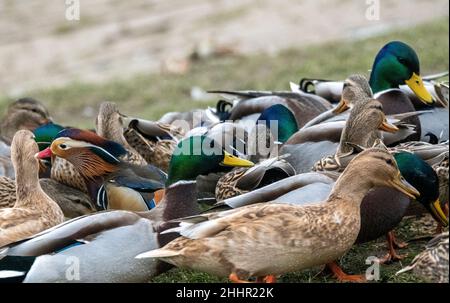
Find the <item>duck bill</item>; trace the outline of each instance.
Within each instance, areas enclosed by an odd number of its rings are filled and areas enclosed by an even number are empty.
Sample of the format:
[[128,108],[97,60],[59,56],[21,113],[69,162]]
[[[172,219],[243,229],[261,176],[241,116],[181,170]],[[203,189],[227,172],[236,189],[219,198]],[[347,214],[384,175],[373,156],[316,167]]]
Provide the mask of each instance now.
[[53,157],[51,156],[53,155],[51,150],[50,147],[48,147],[43,150],[35,154],[35,158],[38,159],[45,159]]
[[428,209],[431,214],[436,221],[445,227],[449,226],[448,225],[448,218],[445,214],[441,207],[441,204],[439,199],[437,199],[437,200],[429,204]]
[[395,179],[391,181],[390,182],[391,186],[404,194],[409,197],[413,199],[415,199],[420,196],[420,193],[400,175]]
[[398,131],[400,129],[394,125],[389,123],[385,117],[384,120],[381,124],[379,128],[381,130],[386,131],[384,132],[394,133]]
[[254,163],[248,160],[247,160],[240,158],[237,157],[225,151],[224,152],[224,158],[221,164],[225,166],[240,167],[250,167],[254,166]]
[[343,98],[341,98],[340,102],[338,104],[333,110],[332,112],[337,115],[349,109],[350,107],[346,104],[348,104],[346,100]]
[[410,79],[405,81],[405,82],[408,86],[420,100],[424,103],[428,105],[432,105],[434,102],[432,95],[430,94],[426,88],[420,75],[413,73],[413,74]]

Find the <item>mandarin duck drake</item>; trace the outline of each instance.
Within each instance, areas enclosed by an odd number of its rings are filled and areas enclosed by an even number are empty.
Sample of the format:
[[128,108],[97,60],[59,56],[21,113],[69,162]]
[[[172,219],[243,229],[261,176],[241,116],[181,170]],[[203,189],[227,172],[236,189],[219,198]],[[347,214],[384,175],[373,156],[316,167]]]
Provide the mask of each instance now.
[[140,211],[152,209],[155,205],[154,192],[163,188],[167,175],[153,166],[141,166],[125,162],[119,158],[124,156],[128,153],[123,146],[113,141],[107,140],[92,132],[73,128],[68,128],[58,133],[49,147],[39,153],[39,158],[60,157],[71,163],[82,177],[91,200],[95,202],[98,209],[124,209]]

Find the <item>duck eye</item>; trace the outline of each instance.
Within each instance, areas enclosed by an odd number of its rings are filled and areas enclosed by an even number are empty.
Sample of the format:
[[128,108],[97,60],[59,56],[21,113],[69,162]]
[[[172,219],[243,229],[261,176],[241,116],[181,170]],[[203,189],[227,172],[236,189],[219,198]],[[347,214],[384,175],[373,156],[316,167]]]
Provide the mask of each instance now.
[[406,65],[407,62],[406,59],[405,59],[401,57],[399,58],[398,59],[398,60],[401,64]]
[[210,148],[214,148],[214,141],[211,141],[209,145],[210,145]]
[[387,159],[386,162],[388,165],[393,165],[393,163],[392,159]]
[[64,150],[65,149],[67,149],[67,145],[63,144],[60,144],[59,147]]

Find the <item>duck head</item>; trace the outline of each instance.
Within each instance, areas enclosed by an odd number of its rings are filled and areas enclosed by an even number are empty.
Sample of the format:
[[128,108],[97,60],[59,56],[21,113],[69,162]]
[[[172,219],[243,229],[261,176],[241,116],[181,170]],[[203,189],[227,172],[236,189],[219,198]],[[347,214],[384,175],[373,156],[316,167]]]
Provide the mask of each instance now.
[[6,143],[10,144],[13,137],[16,131],[22,129],[26,129],[32,131],[42,125],[49,123],[51,120],[49,113],[42,103],[32,98],[22,98],[9,105],[0,126],[2,138]]
[[107,140],[90,131],[82,130],[74,128],[68,128],[59,132],[49,147],[37,154],[37,158],[43,159],[52,156],[57,156],[66,160],[73,164],[80,174],[87,178],[92,178],[113,172],[121,162],[118,158],[126,154],[126,150],[119,144],[113,141]]
[[275,139],[281,143],[285,143],[292,135],[298,131],[298,126],[297,121],[292,111],[285,106],[281,104],[276,104],[269,107],[263,111],[258,119],[258,124],[264,124],[267,128],[272,130],[273,123],[277,123],[278,131],[277,135],[272,133]]
[[50,146],[51,143],[60,131],[61,131],[65,128],[63,126],[56,124],[50,122],[50,123],[41,126],[37,128],[33,131],[34,137],[35,135],[35,140],[39,147],[40,152]]
[[415,154],[407,152],[399,152],[394,155],[395,159],[403,177],[420,192],[420,197],[416,199],[420,203],[428,210],[435,220],[444,226],[448,226],[448,220],[441,208],[441,205],[439,199],[439,180],[437,175],[433,168]]
[[420,196],[418,190],[408,183],[402,175],[394,158],[384,146],[366,149],[355,157],[349,164],[336,182],[333,192],[335,196],[337,192],[342,192],[338,195],[346,195],[352,197],[358,196],[361,200],[370,189],[374,187],[388,187],[393,188],[413,199]]
[[367,79],[363,75],[355,74],[350,76],[344,81],[342,93],[340,102],[333,111],[333,113],[337,114],[341,113],[354,106],[355,102],[359,100],[373,97],[372,90]]
[[380,130],[392,133],[398,131],[398,128],[394,125],[388,122],[383,110],[381,103],[374,99],[366,98],[364,100],[355,104],[346,123],[345,127],[342,133],[339,148],[337,153],[338,157],[348,153],[353,153],[353,147],[347,143],[351,143],[365,147],[371,147],[376,141],[376,140],[381,138]]
[[374,93],[393,88],[398,88],[400,85],[407,84],[411,89],[423,103],[430,105],[434,103],[432,95],[426,90],[420,75],[420,65],[418,57],[415,51],[408,45],[402,42],[394,41],[387,44],[380,50],[375,59],[370,78],[370,85]]
[[198,175],[206,175],[215,172],[220,171],[221,166],[240,167],[249,167],[255,165],[250,161],[239,158],[225,151],[217,142],[210,138],[205,136],[193,136],[181,140],[174,151],[169,165],[167,186],[179,181],[184,181],[195,180]]

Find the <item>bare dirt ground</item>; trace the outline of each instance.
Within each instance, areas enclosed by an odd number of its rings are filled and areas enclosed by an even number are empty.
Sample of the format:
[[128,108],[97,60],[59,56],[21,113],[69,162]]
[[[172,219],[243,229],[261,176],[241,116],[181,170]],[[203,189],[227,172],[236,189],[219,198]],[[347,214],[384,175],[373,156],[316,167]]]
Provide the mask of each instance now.
[[165,71],[182,72],[186,65],[186,58],[195,50],[203,54],[218,50],[247,54],[258,52],[275,53],[281,49],[304,46],[336,39],[356,39],[380,33],[395,27],[405,27],[443,16],[448,16],[449,0],[380,0],[380,20],[376,21],[366,19],[367,2],[358,0],[153,0],[131,0],[127,1],[111,0],[80,0],[80,21],[69,21],[65,19],[65,1],[39,0],[18,1],[14,0],[0,0],[0,95],[16,95],[30,89],[58,86],[74,81],[103,81],[118,77],[128,77],[134,74]]

